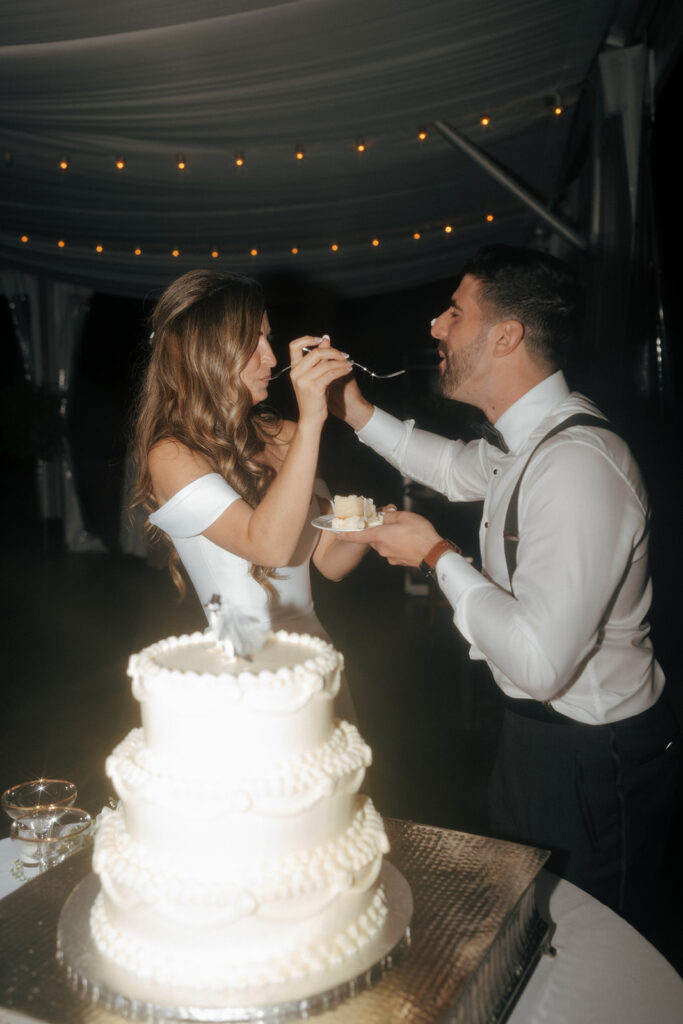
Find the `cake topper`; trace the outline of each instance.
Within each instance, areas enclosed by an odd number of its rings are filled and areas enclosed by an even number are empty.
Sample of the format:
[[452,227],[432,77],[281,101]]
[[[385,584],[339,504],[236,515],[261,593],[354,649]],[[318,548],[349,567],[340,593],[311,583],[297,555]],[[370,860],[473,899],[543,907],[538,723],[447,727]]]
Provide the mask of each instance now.
[[224,603],[220,594],[214,594],[205,606],[209,623],[206,633],[215,639],[228,657],[239,656],[247,660],[263,646],[269,629],[267,623],[260,619],[246,614],[236,606]]

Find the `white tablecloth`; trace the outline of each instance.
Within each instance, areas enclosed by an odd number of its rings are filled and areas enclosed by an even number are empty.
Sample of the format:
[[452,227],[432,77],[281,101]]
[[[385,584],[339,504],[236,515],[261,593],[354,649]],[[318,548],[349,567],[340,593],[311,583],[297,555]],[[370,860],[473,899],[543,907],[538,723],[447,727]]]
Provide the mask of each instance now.
[[[509,1019],[509,1024],[683,1024],[683,980],[666,960],[637,932],[620,917],[580,889],[542,870],[537,883],[537,903],[542,916],[553,924],[552,944],[557,954],[553,957],[543,956],[526,986]],[[22,884],[9,873],[16,854],[10,839],[0,840],[0,898]],[[0,1024],[27,1024],[31,1018],[0,1009]]]

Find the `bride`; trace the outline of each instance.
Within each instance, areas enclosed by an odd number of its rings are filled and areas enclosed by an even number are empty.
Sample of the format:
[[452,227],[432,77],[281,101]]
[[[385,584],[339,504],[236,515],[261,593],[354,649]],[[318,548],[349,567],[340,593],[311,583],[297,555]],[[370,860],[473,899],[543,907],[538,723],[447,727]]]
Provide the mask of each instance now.
[[[170,572],[181,593],[185,591],[178,563],[184,566],[204,607],[218,593],[223,604],[238,605],[243,612],[270,623],[270,628],[326,636],[313,608],[309,576],[309,560],[329,579],[338,580],[356,566],[368,547],[341,544],[335,535],[312,528],[310,519],[331,509],[329,492],[317,475],[320,436],[327,415],[326,388],[351,371],[347,358],[325,339],[302,337],[290,343],[291,378],[299,408],[298,423],[285,420],[259,405],[267,398],[269,378],[276,361],[270,342],[270,329],[261,288],[253,279],[196,269],[175,280],[160,297],[152,317],[152,352],[138,401],[134,438],[136,477],[133,499],[149,516],[151,538],[165,532],[173,544]],[[304,347],[317,346],[305,355]]]

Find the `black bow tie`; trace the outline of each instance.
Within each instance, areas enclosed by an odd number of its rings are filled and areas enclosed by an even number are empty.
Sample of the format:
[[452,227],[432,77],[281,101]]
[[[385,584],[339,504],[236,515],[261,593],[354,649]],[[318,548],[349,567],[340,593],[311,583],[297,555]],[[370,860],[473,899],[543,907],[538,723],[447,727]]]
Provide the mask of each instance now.
[[476,433],[483,438],[490,444],[498,448],[504,453],[508,453],[509,449],[501,433],[487,419],[476,426]]

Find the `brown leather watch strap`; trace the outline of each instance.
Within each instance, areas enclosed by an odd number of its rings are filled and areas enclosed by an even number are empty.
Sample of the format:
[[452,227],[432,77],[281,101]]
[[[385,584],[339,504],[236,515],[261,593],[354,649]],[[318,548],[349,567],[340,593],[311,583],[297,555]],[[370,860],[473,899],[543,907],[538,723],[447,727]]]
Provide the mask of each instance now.
[[452,551],[458,554],[462,554],[461,549],[453,542],[447,539],[442,538],[432,547],[421,562],[420,567],[421,571],[429,577],[435,578],[436,563],[441,556],[448,551]]

